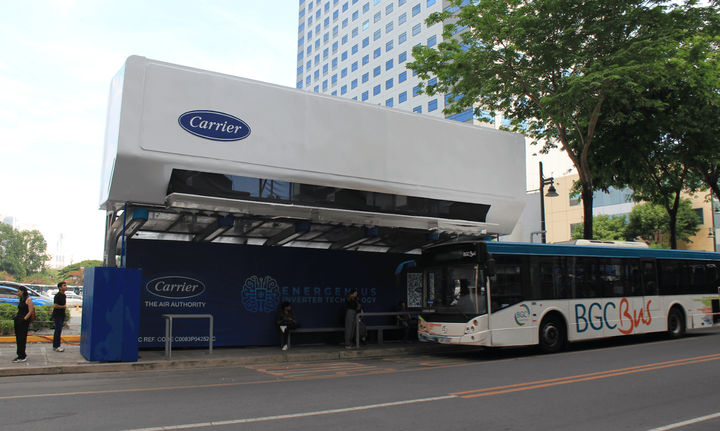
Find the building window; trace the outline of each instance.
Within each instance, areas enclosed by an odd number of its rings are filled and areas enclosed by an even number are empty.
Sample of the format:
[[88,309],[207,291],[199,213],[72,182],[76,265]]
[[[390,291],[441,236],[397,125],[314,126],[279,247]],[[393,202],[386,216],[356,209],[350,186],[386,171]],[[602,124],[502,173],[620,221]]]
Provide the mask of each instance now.
[[334,20],[338,19],[339,15],[339,11],[337,10],[336,9],[333,13],[333,20]]
[[299,61],[304,58],[304,51],[301,51],[297,56],[297,60]]
[[401,6],[405,4],[406,2],[406,0],[398,0],[398,6]]
[[344,28],[348,26],[349,22],[348,18],[345,18],[342,22],[342,28]]
[[420,113],[422,113],[422,107],[420,106],[416,106],[418,107],[413,108],[413,112]]
[[419,3],[412,8],[412,16],[415,16],[420,13],[421,9],[421,7]]
[[331,78],[331,82],[333,85],[337,83],[337,74],[334,74]]
[[399,74],[398,79],[399,83],[406,81],[407,77],[407,71],[403,71],[403,72]]
[[373,77],[374,77],[378,76],[381,72],[381,68],[382,67],[378,66],[377,67],[373,69]]
[[328,42],[329,40],[329,33],[325,33],[323,37],[323,42]]
[[426,6],[429,7],[435,4],[436,2],[436,0],[427,0]]
[[358,62],[356,61],[357,62],[353,62],[351,66],[351,71],[355,72],[358,68]]
[[376,40],[380,38],[381,36],[381,32],[380,30],[376,30],[373,35],[373,40]]
[[341,95],[343,95],[347,93],[347,85],[345,85],[341,87]]
[[305,28],[305,24],[304,21],[299,27],[298,29],[298,33],[301,33]]
[[301,65],[298,69],[297,67],[297,75],[301,75],[303,73],[304,69],[303,65],[302,67]]
[[327,63],[323,65],[323,74],[329,73],[328,72],[328,65]]
[[389,107],[393,107],[393,98],[390,98],[386,100],[385,105],[385,106]]
[[413,26],[412,31],[412,35],[414,36],[420,33],[421,29],[421,24],[416,24],[418,25]]
[[305,38],[303,37],[301,37],[298,41],[298,46],[302,46],[305,42]]
[[693,210],[697,216],[699,221],[699,224],[704,224],[704,213],[703,208],[695,208],[697,209],[693,209]]
[[393,12],[393,3],[390,3],[386,8],[386,15],[391,14],[389,13]]
[[347,68],[343,68],[341,71],[341,78],[343,78],[347,76]]
[[386,90],[387,90],[393,87],[393,78],[391,78],[386,81]]
[[406,61],[407,57],[407,52],[405,51],[399,55],[399,63],[402,63]]
[[569,206],[576,206],[580,205],[580,194],[570,194],[569,199]]
[[315,70],[314,73],[314,79],[319,79],[319,75],[320,71],[319,70]]
[[381,90],[381,85],[378,85],[373,88],[373,95],[375,96],[379,94],[380,94]]
[[386,44],[386,52],[387,52],[393,49],[393,44],[394,46],[393,40],[389,40]]
[[306,85],[310,85],[311,81],[311,77],[309,74],[306,78],[305,83]]
[[437,109],[437,99],[434,99],[428,102],[428,112],[431,112]]
[[366,37],[362,42],[362,46],[363,48],[368,46],[369,44],[369,37]]
[[392,21],[387,24],[386,25],[386,34],[392,31],[394,27],[394,23]]
[[428,87],[431,87],[436,85],[437,83],[437,78],[433,78],[428,81]]
[[328,28],[326,27],[329,26],[330,20],[328,16],[327,19],[326,17],[323,23],[324,27],[324,28]]
[[398,25],[401,25],[406,22],[407,16],[406,18],[406,13],[404,13],[400,15],[398,21]]
[[302,79],[301,81],[297,82],[296,84],[296,88],[298,89],[302,89],[303,85]]
[[407,91],[400,93],[398,97],[399,103],[402,103],[406,101],[407,99]]
[[358,84],[357,79],[356,79],[352,81],[351,82],[351,89],[355,89],[356,88]]
[[358,34],[358,29],[357,27],[353,29],[351,34],[353,38],[357,36]]
[[434,35],[427,39],[427,45],[428,47],[432,47],[432,46],[436,45],[436,36]]
[[356,44],[352,47],[351,52],[352,54],[356,54],[358,51],[358,45]]
[[343,45],[347,43],[348,41],[348,35],[344,35],[341,40],[341,42]]
[[369,93],[370,92],[366,91],[362,93],[361,101],[362,99],[362,101],[366,101],[369,97]]
[[327,58],[329,55],[329,49],[327,48],[326,47],[323,51],[323,59]]
[[362,25],[362,30],[365,30],[369,28],[369,20],[366,20]]
[[381,50],[382,49],[379,48],[375,49],[373,54],[373,58],[378,58],[381,54]]
[[365,65],[369,63],[369,55],[366,55],[362,57],[362,65]]
[[337,36],[337,35],[339,31],[339,30],[338,26],[334,26],[333,29],[333,37]]
[[413,97],[415,97],[419,95],[420,93],[420,88],[421,87],[417,86],[413,88]]
[[347,10],[349,6],[348,2],[345,2],[342,7],[342,10],[343,12],[347,11]]
[[359,13],[360,12],[356,11],[352,14],[352,19],[354,22],[357,18],[358,20]]
[[326,80],[324,80],[322,84],[323,91],[325,91],[327,89],[328,85],[328,81]]
[[362,75],[362,83],[364,83],[368,81],[369,79],[369,73],[366,73]]
[[335,53],[337,51],[338,47],[338,42],[334,42],[332,46],[333,53]]
[[374,23],[377,23],[381,18],[381,14],[382,13],[378,12],[374,15]]
[[369,6],[370,8],[369,2],[363,5],[363,13],[365,13],[369,11]]
[[398,39],[399,43],[400,44],[404,43],[407,39],[407,32],[403,32],[399,37]]
[[347,51],[346,51],[341,54],[341,61],[345,61],[346,60],[348,55]]
[[386,62],[386,71],[392,69],[394,65],[393,66],[394,61],[395,60],[391,59]]

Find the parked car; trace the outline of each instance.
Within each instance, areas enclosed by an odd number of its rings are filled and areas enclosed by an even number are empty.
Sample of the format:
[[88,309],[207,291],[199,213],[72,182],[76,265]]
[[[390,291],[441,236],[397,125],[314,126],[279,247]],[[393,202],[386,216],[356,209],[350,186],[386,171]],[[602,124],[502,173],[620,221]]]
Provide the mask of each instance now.
[[69,307],[75,307],[75,305],[82,307],[83,303],[83,297],[73,292],[67,291],[65,292],[66,298],[66,305]]
[[[18,288],[22,284],[6,281],[0,281],[0,303],[9,303],[17,305],[19,300],[17,293]],[[32,298],[34,306],[39,306],[48,305],[53,303],[52,299],[42,296],[37,292],[28,288],[28,295]]]

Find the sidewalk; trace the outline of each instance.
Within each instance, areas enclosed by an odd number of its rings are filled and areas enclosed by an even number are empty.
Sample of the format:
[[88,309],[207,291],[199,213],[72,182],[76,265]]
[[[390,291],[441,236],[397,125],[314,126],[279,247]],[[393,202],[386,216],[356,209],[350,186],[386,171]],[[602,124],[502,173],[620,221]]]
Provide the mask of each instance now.
[[11,376],[84,373],[120,372],[220,367],[289,362],[329,361],[343,359],[378,357],[453,351],[453,347],[449,346],[421,343],[387,342],[381,345],[369,344],[358,349],[347,349],[340,345],[296,345],[283,352],[279,346],[267,347],[214,347],[211,355],[208,348],[173,349],[171,361],[166,359],[164,349],[140,350],[138,362],[132,363],[110,362],[89,362],[80,353],[80,313],[73,310],[71,314],[70,327],[63,330],[64,352],[55,352],[52,347],[52,330],[40,331],[35,334],[35,339],[45,342],[32,342],[29,336],[26,351],[29,360],[23,363],[11,363],[16,356],[16,347],[14,337],[2,337],[4,342],[0,343],[0,377]]

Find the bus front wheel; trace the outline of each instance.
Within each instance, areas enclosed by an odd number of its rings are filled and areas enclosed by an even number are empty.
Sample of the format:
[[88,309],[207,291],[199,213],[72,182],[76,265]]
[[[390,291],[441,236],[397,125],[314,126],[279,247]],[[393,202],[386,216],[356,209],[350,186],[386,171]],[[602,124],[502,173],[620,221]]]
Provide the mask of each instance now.
[[539,342],[541,350],[545,353],[555,353],[561,351],[563,348],[566,340],[565,327],[555,316],[548,316],[541,322],[539,337]]
[[681,338],[684,334],[685,330],[685,322],[683,316],[681,312],[674,308],[670,312],[668,316],[668,334],[670,338],[675,339]]

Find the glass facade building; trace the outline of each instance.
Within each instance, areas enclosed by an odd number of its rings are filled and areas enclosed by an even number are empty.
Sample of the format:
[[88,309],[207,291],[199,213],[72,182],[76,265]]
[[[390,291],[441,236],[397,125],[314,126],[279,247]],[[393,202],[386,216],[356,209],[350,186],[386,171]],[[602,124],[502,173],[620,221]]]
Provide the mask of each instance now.
[[446,97],[442,93],[430,96],[412,91],[422,81],[404,66],[413,61],[412,47],[418,45],[434,46],[442,40],[442,25],[438,24],[428,27],[424,20],[432,13],[441,11],[446,1],[440,0],[299,0],[298,42],[296,87],[302,89],[421,113],[442,118]]

